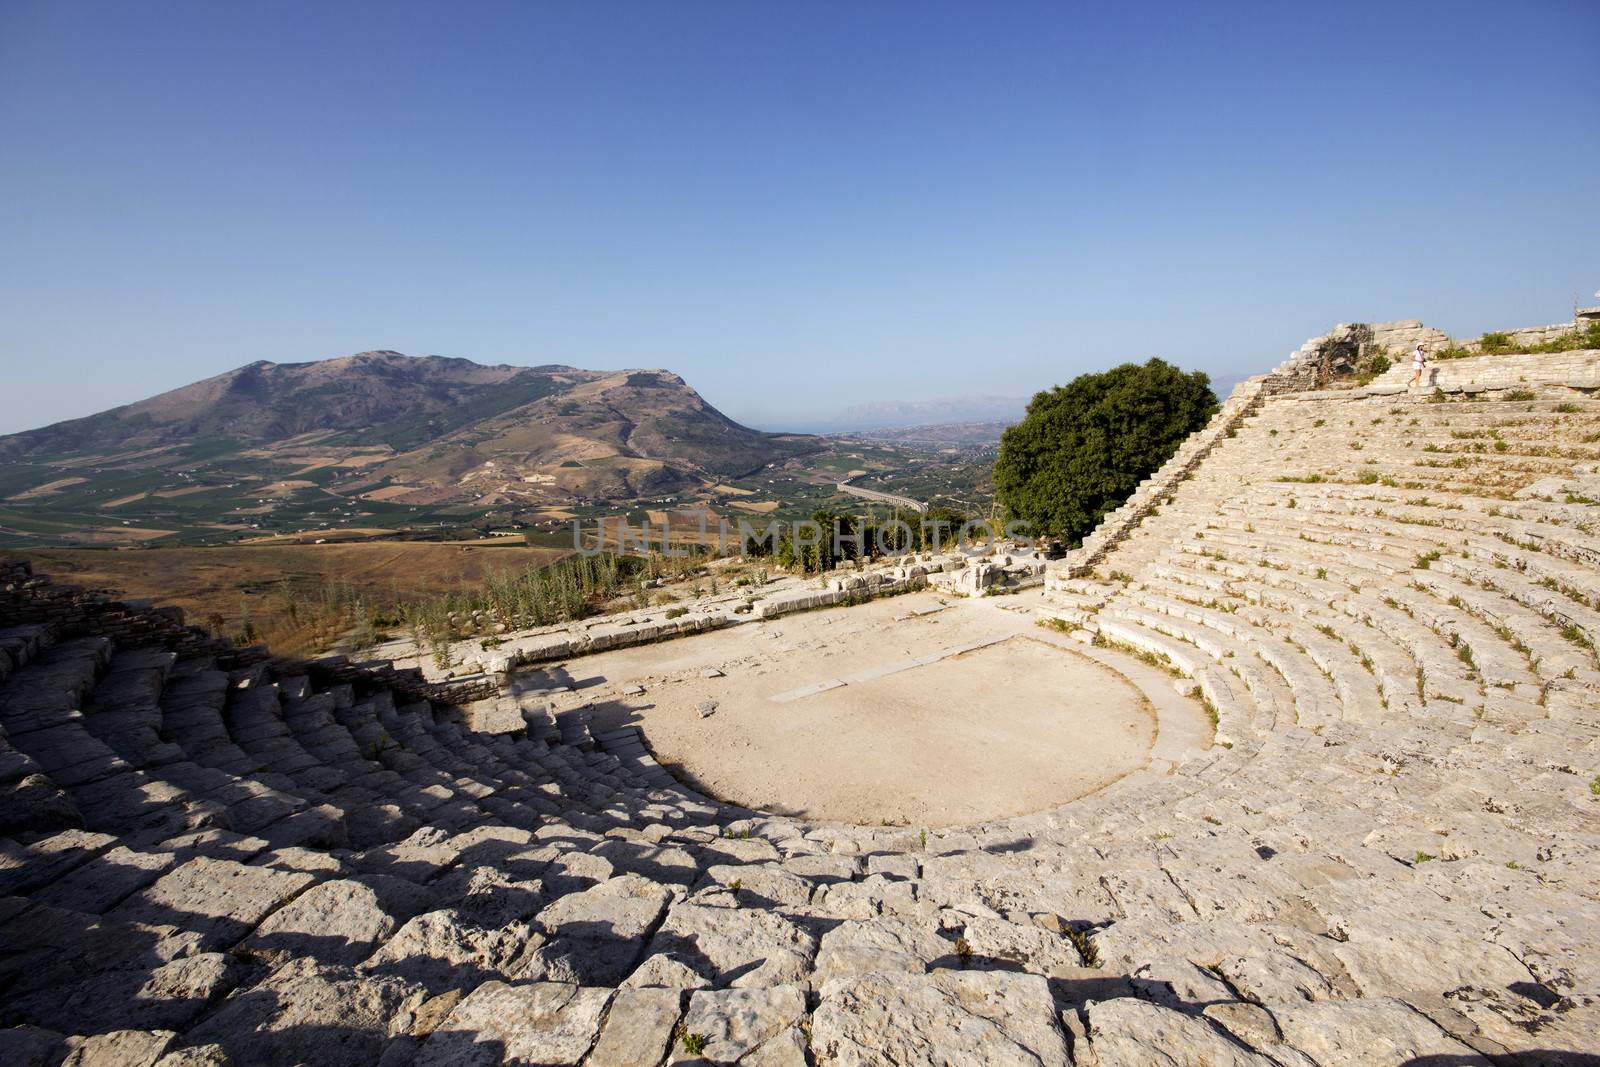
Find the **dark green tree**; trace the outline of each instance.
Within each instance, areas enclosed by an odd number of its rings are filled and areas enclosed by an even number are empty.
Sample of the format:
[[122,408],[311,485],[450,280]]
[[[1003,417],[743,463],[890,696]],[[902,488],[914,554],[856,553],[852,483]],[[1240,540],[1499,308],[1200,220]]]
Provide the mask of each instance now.
[[1141,365],[1128,363],[1102,373],[1082,375],[1068,384],[1035,394],[1022,421],[1008,428],[1002,438],[994,475],[997,498],[1011,517],[1031,522],[1033,536],[1059,536],[1076,545],[1145,478],[1171,456],[1185,437],[1204,426],[1218,408],[1206,373],[1185,373],[1158,358]]

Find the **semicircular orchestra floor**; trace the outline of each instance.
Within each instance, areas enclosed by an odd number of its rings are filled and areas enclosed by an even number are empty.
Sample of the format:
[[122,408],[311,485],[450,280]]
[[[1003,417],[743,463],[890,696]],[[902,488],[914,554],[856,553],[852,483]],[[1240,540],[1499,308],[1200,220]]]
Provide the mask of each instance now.
[[812,612],[570,661],[555,680],[534,672],[518,679],[524,689],[554,680],[576,687],[567,704],[588,702],[596,734],[636,725],[654,757],[683,781],[714,798],[748,807],[822,821],[932,828],[975,824],[1050,809],[1095,792],[1178,747],[1204,748],[1209,742],[1210,727],[1198,702],[1176,696],[1167,676],[1128,657],[1086,648],[1034,623],[1032,595],[967,601],[923,593],[853,607]]

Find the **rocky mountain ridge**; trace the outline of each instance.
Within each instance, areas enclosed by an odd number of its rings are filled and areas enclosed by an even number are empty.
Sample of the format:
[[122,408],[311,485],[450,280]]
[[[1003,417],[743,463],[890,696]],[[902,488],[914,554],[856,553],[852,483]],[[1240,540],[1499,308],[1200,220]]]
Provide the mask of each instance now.
[[[178,489],[255,480],[267,487],[307,479],[323,490],[393,502],[562,504],[590,500],[623,500],[678,491],[749,472],[814,448],[808,437],[754,431],[724,416],[675,373],[657,369],[602,371],[559,365],[483,365],[464,359],[375,351],[310,363],[259,362],[98,414],[0,438],[0,461],[41,466],[40,484],[80,477],[90,486],[108,471],[161,470],[187,479]],[[135,478],[116,477],[107,492],[147,488]],[[148,491],[174,490],[152,483]]]

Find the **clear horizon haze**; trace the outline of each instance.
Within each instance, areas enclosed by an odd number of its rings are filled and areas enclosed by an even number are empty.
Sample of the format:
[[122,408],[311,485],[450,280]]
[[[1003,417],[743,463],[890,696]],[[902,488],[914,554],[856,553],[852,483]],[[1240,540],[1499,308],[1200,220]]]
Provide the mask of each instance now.
[[509,364],[670,368],[731,417],[764,430],[810,429],[859,404],[1029,395],[1085,372],[1155,356],[1223,378],[1263,372],[1335,322],[1418,318],[1458,336],[1565,320],[1600,287],[1600,3],[1571,2],[1294,5],[626,2],[134,4],[0,0],[0,434],[90,414],[261,360],[298,363],[380,348]]

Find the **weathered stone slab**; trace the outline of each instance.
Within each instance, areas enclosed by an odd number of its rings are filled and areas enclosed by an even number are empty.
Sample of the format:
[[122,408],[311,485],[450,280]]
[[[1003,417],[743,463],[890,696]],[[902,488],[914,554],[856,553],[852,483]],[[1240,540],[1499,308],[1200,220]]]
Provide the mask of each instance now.
[[803,1067],[807,1063],[806,1044],[801,1025],[807,1014],[804,991],[795,985],[763,988],[692,992],[689,1007],[683,1022],[683,1033],[703,1040],[703,1053],[690,1053],[682,1042],[675,1046],[669,1062],[700,1062],[697,1055],[712,1063],[742,1063],[772,1067]]
[[464,983],[472,984],[510,976],[533,935],[525,923],[490,930],[464,921],[451,909],[420,914],[407,922],[360,966],[364,972],[397,976],[425,986],[434,993]]
[[611,838],[594,849],[594,854],[610,862],[616,871],[637,874],[650,880],[665,883],[686,885],[694,880],[698,873],[698,866],[693,855],[681,848]]
[[90,1036],[84,1039],[64,1061],[63,1067],[151,1067],[164,1057],[176,1041],[177,1035],[169,1031],[120,1030]]
[[1024,1067],[1066,1067],[1071,1062],[1047,982],[1040,976],[1014,973],[945,971],[933,974],[871,973],[831,984],[812,1019],[812,1046],[821,1061],[846,1065],[893,1063],[978,1063]]
[[954,943],[941,937],[932,926],[895,918],[884,917],[846,922],[823,934],[816,954],[814,982],[820,989],[833,980],[850,979],[869,972],[924,973],[934,961],[948,957],[954,952]]
[[1274,1067],[1274,1061],[1241,1045],[1203,1019],[1133,998],[1121,998],[1089,1004],[1088,1013],[1091,1047],[1100,1067],[1146,1067],[1154,1063],[1216,1067]]
[[[0,784],[0,834],[11,836],[82,827],[85,820],[74,801],[56,782],[41,774],[28,772],[13,782]],[[19,762],[19,769],[25,766]]]
[[[70,1015],[60,1007],[70,998],[59,987],[69,987],[72,994],[102,972],[120,972],[142,977],[168,961],[194,953],[200,946],[200,935],[173,927],[109,921],[41,905],[24,910],[0,929],[0,985],[4,985],[9,1004],[24,1017],[40,1021],[47,1015],[73,1029]],[[37,990],[37,1003],[25,1013],[18,1006],[18,1001]]]
[[1026,925],[983,916],[962,916],[960,920],[962,938],[966,941],[970,956],[969,966],[986,969],[1021,970],[1057,978],[1076,978],[1082,969],[1081,958],[1066,939],[1030,923]]
[[56,1067],[69,1053],[70,1049],[65,1036],[55,1031],[28,1025],[0,1027],[0,1063],[22,1065],[29,1067]]
[[169,1053],[156,1063],[156,1067],[235,1067],[234,1061],[228,1056],[226,1050],[219,1044],[206,1044],[182,1048]]
[[647,953],[674,959],[707,979],[714,986],[750,987],[804,983],[817,945],[811,934],[776,912],[753,908],[700,906],[689,902],[673,905],[651,942]]
[[374,890],[358,882],[342,879],[317,884],[267,918],[243,944],[240,950],[277,961],[308,956],[326,964],[355,964],[368,957],[375,945],[395,928],[394,920],[383,909]]
[[662,885],[629,873],[560,899],[539,914],[538,923],[551,940],[530,952],[522,976],[528,978],[611,986],[619,984],[640,960],[648,937],[667,908],[673,893]]
[[[456,867],[452,873],[431,886],[439,903],[452,909],[462,920],[488,929],[530,920],[548,900],[539,879],[518,879],[514,874],[492,866]],[[517,865],[514,855],[505,862],[514,870]]]
[[59,879],[68,872],[116,846],[119,842],[112,835],[81,830],[66,830],[25,845],[6,839],[0,839],[0,895],[26,893]]
[[770,903],[791,906],[803,906],[810,900],[813,886],[811,882],[790,872],[775,864],[759,863],[755,864],[717,864],[706,868],[705,881],[731,888],[737,884],[741,899],[764,905]]
[[200,857],[189,861],[125,901],[111,914],[114,919],[151,925],[173,924],[199,936],[205,949],[227,948],[237,943],[273,911],[282,906],[315,880],[311,875]]
[[1399,1000],[1379,999],[1341,1002],[1330,1001],[1290,1006],[1274,1013],[1287,1043],[1305,1052],[1321,1067],[1332,1067],[1353,1062],[1377,1065],[1396,1065],[1427,1061],[1434,1057],[1464,1064],[1486,1063],[1473,1049],[1450,1037],[1426,1016]]
[[664,1058],[673,1039],[675,1027],[682,1013],[682,994],[676,989],[652,988],[623,988],[616,992],[598,1040],[586,1063],[590,1067],[635,1067],[642,1064],[658,1064]]
[[[58,1027],[81,1028],[84,1019],[93,1019],[97,1029],[183,1030],[236,985],[245,968],[232,956],[221,953],[192,953],[196,945],[195,936],[173,928],[147,928],[102,922],[67,940],[41,936],[39,941],[54,944],[33,957],[26,981],[13,986],[10,1005],[17,1013]],[[39,990],[24,996],[23,989]]]
[[363,976],[343,967],[324,968],[308,958],[290,963],[253,988],[233,998],[205,1022],[184,1035],[189,1044],[217,1043],[235,1063],[282,1067],[313,1063],[323,1067],[367,1067],[376,1062],[389,1038],[391,1022],[426,999],[420,987],[391,976]]
[[594,1045],[611,991],[553,982],[512,985],[495,981],[480,985],[457,1005],[443,1023],[424,1040],[413,1063],[417,1067],[526,1067],[578,1064]]
[[145,852],[118,846],[84,864],[63,878],[33,894],[32,899],[39,903],[91,914],[103,913],[133,893],[148,886],[174,865],[175,857],[170,852]]

